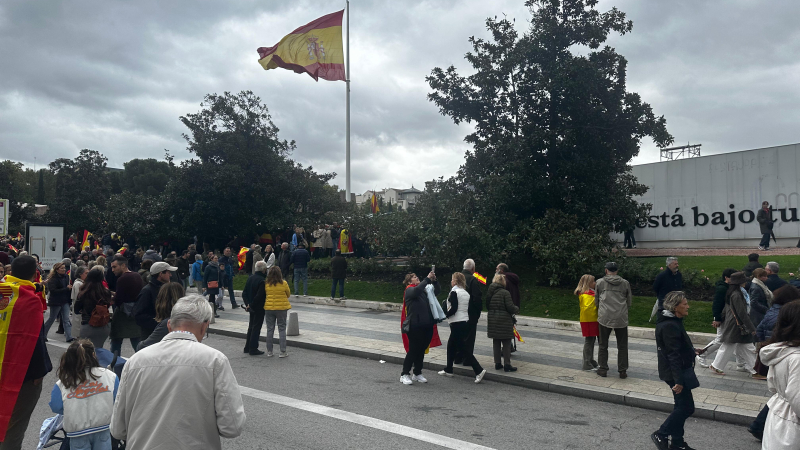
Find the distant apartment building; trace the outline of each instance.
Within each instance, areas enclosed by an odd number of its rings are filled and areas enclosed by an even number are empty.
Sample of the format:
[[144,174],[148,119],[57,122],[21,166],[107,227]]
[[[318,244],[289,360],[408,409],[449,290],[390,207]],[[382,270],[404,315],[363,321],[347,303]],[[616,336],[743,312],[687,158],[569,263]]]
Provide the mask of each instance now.
[[364,194],[356,196],[356,203],[359,205],[370,201],[372,196],[375,195],[380,199],[382,199],[384,204],[392,204],[400,207],[401,209],[406,210],[415,204],[422,193],[422,191],[412,187],[408,189],[385,188],[385,189],[376,191],[370,190],[366,191]]

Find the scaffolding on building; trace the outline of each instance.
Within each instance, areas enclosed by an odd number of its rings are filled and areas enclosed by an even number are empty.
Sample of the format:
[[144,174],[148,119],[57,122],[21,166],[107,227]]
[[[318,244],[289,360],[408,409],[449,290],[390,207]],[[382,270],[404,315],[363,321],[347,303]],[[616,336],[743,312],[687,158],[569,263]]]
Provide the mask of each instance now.
[[696,144],[692,145],[687,143],[687,145],[661,149],[660,152],[660,161],[666,161],[698,157],[700,156],[700,148],[702,144]]

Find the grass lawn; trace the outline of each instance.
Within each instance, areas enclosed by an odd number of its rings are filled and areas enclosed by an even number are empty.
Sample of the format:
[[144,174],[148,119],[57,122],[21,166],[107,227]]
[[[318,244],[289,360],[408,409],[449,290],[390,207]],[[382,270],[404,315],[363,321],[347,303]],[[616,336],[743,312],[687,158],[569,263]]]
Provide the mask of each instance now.
[[[578,299],[570,289],[536,286],[523,286],[521,315],[567,320],[579,320]],[[346,298],[398,303],[402,302],[403,288],[399,283],[358,281],[346,281],[345,292]],[[714,329],[710,326],[712,314],[710,302],[690,301],[690,312],[685,322],[686,330],[713,333]],[[655,322],[648,323],[655,297],[635,296],[630,313],[629,320],[631,326],[646,327],[655,327]],[[330,296],[331,280],[327,279],[309,279],[308,295],[326,297]],[[247,276],[237,275],[234,281],[234,288],[238,290],[243,289]],[[443,289],[439,299],[444,299],[448,291]]]
[[[705,270],[706,275],[714,281],[721,276],[723,269],[730,267],[739,270],[746,265],[748,261],[746,256],[686,256],[682,257],[678,257],[680,268],[690,269]],[[770,255],[769,252],[760,252],[759,262],[763,265],[770,261],[776,261],[780,266],[781,270],[778,275],[783,278],[791,278],[789,273],[793,273],[798,274],[798,267],[800,267],[800,255]],[[639,258],[647,264],[657,267],[665,267],[665,258],[657,257],[647,257],[645,258]]]

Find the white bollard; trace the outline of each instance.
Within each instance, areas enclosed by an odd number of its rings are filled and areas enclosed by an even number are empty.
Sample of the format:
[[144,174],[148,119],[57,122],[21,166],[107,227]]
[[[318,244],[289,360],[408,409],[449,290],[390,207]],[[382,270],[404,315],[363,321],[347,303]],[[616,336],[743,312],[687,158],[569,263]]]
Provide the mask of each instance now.
[[297,312],[290,312],[289,315],[286,336],[299,336],[299,325],[298,316]]

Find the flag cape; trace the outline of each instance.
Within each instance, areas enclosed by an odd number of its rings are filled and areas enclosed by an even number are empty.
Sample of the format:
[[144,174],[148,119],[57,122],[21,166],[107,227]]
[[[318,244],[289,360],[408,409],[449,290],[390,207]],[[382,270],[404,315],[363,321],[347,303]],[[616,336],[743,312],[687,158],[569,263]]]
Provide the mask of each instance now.
[[349,254],[353,253],[353,248],[349,233],[346,229],[343,229],[340,234],[339,246],[342,254]]
[[514,324],[513,330],[515,337],[520,343],[524,343],[525,342],[517,330],[515,325]]
[[259,64],[266,70],[281,68],[292,70],[297,73],[307,73],[317,81],[321,78],[330,81],[345,81],[344,55],[342,37],[342,20],[344,9],[321,17],[295,30],[283,38],[276,46],[258,48],[259,58]]
[[81,250],[91,250],[90,248],[90,244],[88,240],[88,238],[93,235],[87,230],[84,230],[84,234],[82,243],[81,248]]
[[247,247],[241,247],[239,252],[237,256],[237,259],[239,263],[239,269],[242,270],[245,268],[246,255],[249,250]]
[[373,214],[376,214],[378,211],[379,213],[379,208],[377,198],[373,193],[373,195],[371,199],[371,209]]
[[43,324],[43,317],[40,307],[39,301],[34,293],[34,286],[30,281],[22,280],[9,275],[4,283],[0,283],[0,441],[4,440],[11,415],[16,403],[17,397],[27,371],[38,338]]
[[[442,344],[438,334],[438,329],[436,323],[433,326],[433,335],[429,347],[426,349],[425,354],[428,354],[430,348],[441,346]],[[404,292],[403,303],[401,313],[401,326],[407,315],[405,299],[405,290]],[[409,340],[407,334],[401,333],[403,343],[406,353],[409,349]],[[417,285],[407,285],[406,290],[410,287],[413,287]]]
[[486,277],[483,276],[477,272],[474,272],[473,275],[475,279],[476,279],[483,284],[486,285],[487,281]]

